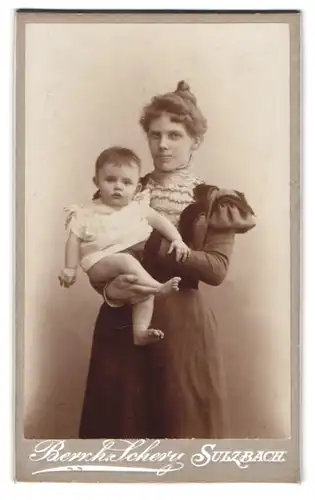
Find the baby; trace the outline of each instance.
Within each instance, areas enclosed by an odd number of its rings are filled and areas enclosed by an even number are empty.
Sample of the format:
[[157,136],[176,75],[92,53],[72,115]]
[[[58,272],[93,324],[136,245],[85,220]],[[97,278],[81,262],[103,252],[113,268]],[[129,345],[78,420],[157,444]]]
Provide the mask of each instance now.
[[[134,274],[138,279],[138,284],[157,288],[157,295],[167,294],[173,291],[178,291],[181,278],[175,277],[164,283],[157,282],[131,253],[131,247],[147,240],[153,229],[157,230],[170,242],[169,253],[176,251],[176,261],[183,261],[189,256],[190,250],[183,241],[180,234],[173,224],[150,207],[150,198],[148,190],[140,192],[140,160],[136,154],[129,149],[118,147],[112,147],[103,151],[96,160],[94,182],[98,189],[98,197],[88,205],[81,207],[74,205],[66,208],[69,214],[66,223],[70,230],[65,252],[65,266],[59,276],[61,286],[69,287],[75,282],[78,263],[94,284],[110,281],[122,274]],[[151,296],[145,300],[132,306],[133,330],[134,344],[143,346],[163,338],[163,332],[150,328],[155,298]]]

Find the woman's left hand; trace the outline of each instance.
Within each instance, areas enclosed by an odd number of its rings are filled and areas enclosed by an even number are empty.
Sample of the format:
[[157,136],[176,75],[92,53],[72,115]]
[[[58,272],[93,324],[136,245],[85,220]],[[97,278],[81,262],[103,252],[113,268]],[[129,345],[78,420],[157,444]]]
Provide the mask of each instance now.
[[183,262],[188,258],[190,254],[190,250],[188,246],[181,240],[173,240],[170,245],[167,253],[169,254],[173,252],[175,249],[176,257],[176,261],[179,262]]

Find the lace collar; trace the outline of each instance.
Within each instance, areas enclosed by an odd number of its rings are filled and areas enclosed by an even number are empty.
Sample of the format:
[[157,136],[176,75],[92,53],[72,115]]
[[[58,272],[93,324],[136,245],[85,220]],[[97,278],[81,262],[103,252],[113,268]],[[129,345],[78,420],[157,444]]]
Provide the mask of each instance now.
[[195,177],[194,167],[190,162],[189,164],[181,168],[169,173],[167,172],[161,172],[155,169],[150,175],[150,179],[156,184],[158,184],[164,187],[171,185],[175,185],[184,184],[188,182]]

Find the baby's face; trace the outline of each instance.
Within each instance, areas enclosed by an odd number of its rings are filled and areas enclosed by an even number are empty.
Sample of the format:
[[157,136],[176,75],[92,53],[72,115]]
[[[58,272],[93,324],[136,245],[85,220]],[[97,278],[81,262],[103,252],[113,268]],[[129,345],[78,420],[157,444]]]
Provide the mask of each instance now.
[[132,163],[123,165],[107,164],[102,167],[98,172],[96,177],[93,180],[100,191],[101,199],[104,204],[111,206],[122,207],[128,205],[132,200],[139,184],[139,169],[138,165]]

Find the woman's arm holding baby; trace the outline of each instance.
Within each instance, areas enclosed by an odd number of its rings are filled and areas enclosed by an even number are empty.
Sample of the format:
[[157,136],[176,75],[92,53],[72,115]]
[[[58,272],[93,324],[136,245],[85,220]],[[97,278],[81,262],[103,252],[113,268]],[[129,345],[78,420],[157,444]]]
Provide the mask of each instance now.
[[[156,291],[155,289],[138,284],[138,280],[136,276],[130,275],[124,275],[117,277],[109,283],[97,284],[90,282],[94,289],[102,295],[107,303],[112,307],[116,306],[118,307],[122,305],[126,302],[135,303],[145,300],[148,296]],[[149,207],[147,216],[147,220],[150,226],[164,236],[170,243],[167,253],[171,253],[175,248],[176,254],[176,262],[184,261],[190,256],[190,250],[183,241],[181,235],[172,223]]]

